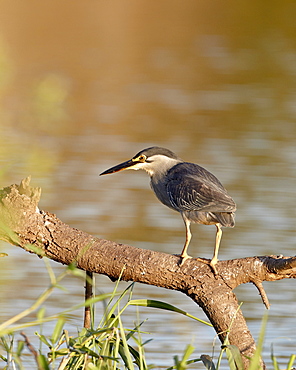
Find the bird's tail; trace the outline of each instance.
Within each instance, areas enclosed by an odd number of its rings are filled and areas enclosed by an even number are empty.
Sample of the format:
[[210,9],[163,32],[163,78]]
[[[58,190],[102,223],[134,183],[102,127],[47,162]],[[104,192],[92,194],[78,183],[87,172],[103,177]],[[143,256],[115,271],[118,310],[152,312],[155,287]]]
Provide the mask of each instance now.
[[221,226],[226,227],[234,227],[235,225],[235,216],[233,212],[221,212],[217,213],[213,213],[214,216],[221,225]]

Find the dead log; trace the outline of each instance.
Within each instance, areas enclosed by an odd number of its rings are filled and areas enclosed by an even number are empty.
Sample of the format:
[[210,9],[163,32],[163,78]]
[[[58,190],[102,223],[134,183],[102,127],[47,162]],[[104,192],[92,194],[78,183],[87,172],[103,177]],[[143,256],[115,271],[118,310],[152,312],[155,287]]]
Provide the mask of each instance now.
[[142,283],[179,291],[188,296],[203,309],[223,344],[227,333],[230,344],[238,347],[243,357],[246,369],[256,348],[254,340],[248,328],[235,296],[233,289],[241,284],[251,282],[256,285],[265,305],[269,306],[268,300],[263,288],[262,282],[296,277],[296,257],[269,256],[255,257],[221,261],[217,265],[218,273],[216,277],[209,266],[194,259],[189,260],[180,267],[179,257],[150,250],[146,250],[97,238],[82,231],[71,227],[60,220],[54,215],[38,209],[38,205],[41,193],[40,188],[31,188],[29,177],[17,185],[12,185],[1,190],[0,215],[1,219],[0,228],[0,239],[20,247],[32,253],[36,253],[66,265],[75,262],[77,267],[86,271],[106,275],[113,280],[117,280],[121,274],[121,280]]

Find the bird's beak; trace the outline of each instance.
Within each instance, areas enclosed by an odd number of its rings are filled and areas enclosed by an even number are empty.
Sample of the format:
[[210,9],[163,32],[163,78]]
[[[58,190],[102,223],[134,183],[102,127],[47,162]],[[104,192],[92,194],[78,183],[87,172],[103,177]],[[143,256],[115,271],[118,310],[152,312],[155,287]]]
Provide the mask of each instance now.
[[100,174],[100,176],[103,175],[115,173],[123,170],[131,168],[139,163],[138,161],[129,160],[127,161],[122,163],[108,169]]

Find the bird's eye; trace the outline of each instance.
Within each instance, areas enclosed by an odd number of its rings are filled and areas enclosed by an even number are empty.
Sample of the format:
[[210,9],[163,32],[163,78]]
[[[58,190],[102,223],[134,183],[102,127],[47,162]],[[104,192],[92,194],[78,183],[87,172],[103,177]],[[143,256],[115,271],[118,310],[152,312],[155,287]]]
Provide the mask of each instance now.
[[140,155],[138,158],[139,161],[141,162],[145,162],[147,157],[144,155]]

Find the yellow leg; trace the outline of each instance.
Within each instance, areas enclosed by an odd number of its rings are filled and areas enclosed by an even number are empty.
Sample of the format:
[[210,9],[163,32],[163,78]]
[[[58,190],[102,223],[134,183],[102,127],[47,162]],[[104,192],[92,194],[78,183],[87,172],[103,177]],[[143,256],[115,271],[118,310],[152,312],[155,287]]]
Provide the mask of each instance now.
[[190,222],[187,218],[183,217],[184,223],[185,223],[186,233],[186,238],[184,246],[180,256],[183,259],[181,265],[182,265],[185,260],[191,258],[193,258],[187,254],[187,249],[189,245],[191,238],[192,234],[191,236],[190,226]]
[[216,236],[216,240],[214,252],[212,260],[211,260],[210,264],[213,269],[216,274],[217,272],[215,265],[217,264],[218,260],[218,253],[221,239],[222,235],[222,229],[220,223],[216,224],[217,229]]
[[[217,264],[218,260],[218,254],[220,243],[222,236],[222,229],[220,224],[219,223],[215,225],[217,229],[216,236],[216,240],[214,252],[213,256],[210,262],[208,260],[200,258],[197,258],[197,260],[210,265],[215,275],[217,275],[217,270],[215,265]],[[190,229],[190,221],[186,218],[183,215],[184,224],[185,222],[186,234],[186,238],[184,246],[180,256],[182,259],[182,261],[180,265],[182,266],[184,262],[188,259],[193,258],[187,254],[187,249],[189,245],[192,235]]]

